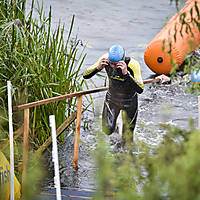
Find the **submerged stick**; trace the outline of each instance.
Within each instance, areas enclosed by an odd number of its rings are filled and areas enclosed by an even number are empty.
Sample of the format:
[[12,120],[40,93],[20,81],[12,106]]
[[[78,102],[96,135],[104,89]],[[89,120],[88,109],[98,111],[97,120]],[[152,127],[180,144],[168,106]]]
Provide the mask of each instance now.
[[[57,137],[59,137],[64,130],[75,120],[77,115],[77,111],[74,111],[63,123],[59,126],[56,132]],[[44,152],[47,147],[52,143],[52,137],[49,137],[41,147],[37,149],[39,150],[35,151],[38,153],[40,153]],[[87,108],[88,108],[90,104],[87,107],[82,110],[83,113]]]
[[160,82],[160,79],[159,78],[155,78],[153,79],[148,79],[143,81],[144,84],[146,84],[154,82]]
[[[75,120],[76,116],[76,111],[72,113],[60,126],[57,130],[56,133],[57,137],[73,122]],[[37,148],[39,149],[35,152],[39,153],[42,153],[52,142],[52,138],[51,135],[40,148]]]

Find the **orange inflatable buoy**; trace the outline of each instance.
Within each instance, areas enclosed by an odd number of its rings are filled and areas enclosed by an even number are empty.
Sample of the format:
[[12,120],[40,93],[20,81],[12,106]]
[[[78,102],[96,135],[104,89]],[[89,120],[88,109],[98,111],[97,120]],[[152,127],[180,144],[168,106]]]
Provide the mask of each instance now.
[[[185,5],[180,11],[180,12],[175,15],[171,18],[167,24],[154,38],[150,43],[145,50],[144,55],[144,60],[146,64],[151,70],[157,74],[162,74],[169,75],[173,67],[172,63],[176,63],[176,69],[178,69],[185,59],[185,55],[190,53],[194,50],[198,48],[200,43],[200,32],[197,25],[200,21],[200,0],[188,0]],[[171,52],[171,54],[168,53]]]

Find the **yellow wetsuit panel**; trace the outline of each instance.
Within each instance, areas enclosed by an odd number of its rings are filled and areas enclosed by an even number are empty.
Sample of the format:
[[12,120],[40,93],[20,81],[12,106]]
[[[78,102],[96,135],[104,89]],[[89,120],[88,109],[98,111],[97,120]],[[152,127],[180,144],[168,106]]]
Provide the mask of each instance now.
[[131,59],[128,65],[128,67],[133,71],[134,75],[134,79],[137,84],[143,89],[144,89],[143,79],[142,78],[141,71],[141,67],[138,61],[137,61],[132,58]]
[[[128,69],[130,78],[135,82],[138,87],[142,89],[139,90],[143,90],[144,88],[144,86],[141,74],[141,67],[138,61],[134,60],[133,58],[129,58],[130,60],[128,63]],[[91,66],[86,69],[83,74],[83,77],[86,79],[90,78],[95,75],[95,74],[99,72],[99,70],[97,68],[102,58],[108,58],[108,53],[105,54],[99,58],[97,62]],[[122,82],[126,81],[124,80],[125,76],[124,76],[120,73],[114,73],[113,75],[112,71],[116,71],[115,70],[107,66],[105,67],[108,77],[112,80],[118,80]]]
[[108,53],[105,54],[99,58],[99,60],[94,64],[86,69],[83,74],[83,77],[87,77],[89,75],[93,73],[97,70],[97,66],[98,66],[102,58],[108,58]]

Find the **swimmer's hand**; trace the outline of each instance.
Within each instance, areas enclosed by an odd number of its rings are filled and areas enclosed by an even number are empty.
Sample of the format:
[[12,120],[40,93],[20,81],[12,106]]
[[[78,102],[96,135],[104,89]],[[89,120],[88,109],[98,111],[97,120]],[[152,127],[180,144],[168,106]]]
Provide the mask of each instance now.
[[121,68],[123,76],[124,74],[125,76],[128,72],[126,63],[124,61],[120,61],[119,63],[118,61],[117,68]]
[[156,77],[156,79],[160,79],[161,83],[166,83],[171,81],[170,77],[167,76],[163,74],[161,75]]
[[99,70],[99,71],[103,69],[104,67],[108,65],[109,61],[107,58],[102,58],[100,61],[98,67],[97,65],[97,70]]

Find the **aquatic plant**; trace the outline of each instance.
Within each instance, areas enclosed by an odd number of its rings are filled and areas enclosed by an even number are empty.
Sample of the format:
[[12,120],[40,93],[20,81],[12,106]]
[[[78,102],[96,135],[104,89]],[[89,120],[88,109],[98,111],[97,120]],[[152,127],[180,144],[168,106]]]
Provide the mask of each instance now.
[[114,154],[103,139],[103,136],[100,137],[100,140],[96,154],[97,165],[98,169],[97,176],[97,192],[94,198],[99,200],[104,199],[123,199],[130,200],[134,199],[147,200],[162,200],[166,199],[170,200],[179,199],[198,199],[200,190],[200,183],[199,168],[200,160],[198,154],[198,150],[200,147],[200,136],[198,131],[193,128],[193,122],[191,122],[190,131],[173,126],[162,124],[161,125],[167,132],[162,142],[158,146],[153,148],[144,143],[138,144],[139,150],[138,154],[128,154],[126,153]]
[[170,4],[173,4],[171,3],[175,2],[176,8],[178,11],[180,8],[180,6],[183,2],[183,0],[170,0]]
[[[190,39],[195,37],[193,36],[199,32],[200,32],[200,13],[197,1],[194,1],[191,7],[189,12],[182,12],[179,17],[178,19],[181,26],[177,30],[177,26],[175,25],[173,30],[169,30],[174,33],[173,38],[170,39],[175,41],[176,42],[178,38],[176,37],[183,37],[188,36],[187,42],[188,42],[190,49],[189,53],[187,52],[186,51],[184,61],[181,66],[178,67],[178,63],[175,61],[173,56],[172,55],[172,51],[173,46],[171,41],[167,45],[165,40],[164,42],[163,40],[163,51],[166,51],[166,45],[168,49],[167,52],[169,54],[171,63],[173,67],[172,68],[170,74],[173,79],[177,74],[177,71],[183,71],[186,75],[187,73],[185,84],[186,82],[186,92],[194,93],[199,94],[200,85],[197,81],[196,83],[192,82],[191,78],[191,74],[192,74],[194,70],[198,72],[200,68],[199,62],[200,56],[195,54],[199,54],[198,52],[192,51],[191,50],[197,49],[200,47],[198,42],[195,42]],[[196,31],[198,32],[193,32]]]
[[[3,127],[6,131],[8,129],[7,116],[7,87],[6,89],[7,80],[11,81],[13,88],[13,105],[19,105],[24,103],[33,102],[81,90],[85,82],[80,75],[80,70],[86,56],[84,53],[84,46],[77,37],[72,35],[72,33],[75,17],[72,17],[71,25],[66,30],[65,25],[58,24],[56,29],[52,31],[52,24],[51,7],[47,18],[45,15],[42,4],[37,1],[37,14],[34,8],[35,4],[33,0],[30,11],[26,16],[26,0],[16,1],[2,0],[0,7],[0,66],[1,70],[0,75],[0,84],[1,118],[6,119]],[[59,126],[76,108],[76,98],[65,100],[37,107],[30,110],[30,123],[31,141],[36,147],[42,144],[49,137],[50,133],[48,118],[49,115],[54,114],[56,119],[56,125]],[[23,121],[23,112],[15,112],[13,121],[16,129],[22,125]]]

